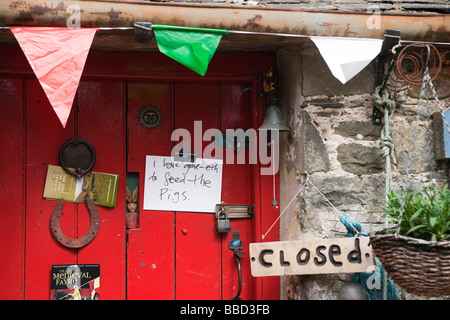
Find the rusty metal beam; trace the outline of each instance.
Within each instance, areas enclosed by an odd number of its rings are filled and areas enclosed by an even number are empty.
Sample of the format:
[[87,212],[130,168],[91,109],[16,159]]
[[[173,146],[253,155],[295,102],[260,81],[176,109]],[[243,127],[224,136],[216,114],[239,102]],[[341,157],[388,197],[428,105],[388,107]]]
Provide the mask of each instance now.
[[0,0],[0,26],[66,26],[66,22],[71,14],[67,12],[70,6],[78,6],[80,10],[81,27],[131,27],[135,21],[151,22],[157,24],[233,30],[256,32],[292,34],[311,36],[322,36],[383,38],[385,29],[401,30],[402,40],[450,42],[450,16],[441,14],[381,13],[379,28],[369,28],[370,23],[374,17],[369,13],[362,12],[318,11],[291,9],[281,9],[241,6],[159,3],[144,1],[95,1],[89,0],[77,1],[19,0],[10,1]]

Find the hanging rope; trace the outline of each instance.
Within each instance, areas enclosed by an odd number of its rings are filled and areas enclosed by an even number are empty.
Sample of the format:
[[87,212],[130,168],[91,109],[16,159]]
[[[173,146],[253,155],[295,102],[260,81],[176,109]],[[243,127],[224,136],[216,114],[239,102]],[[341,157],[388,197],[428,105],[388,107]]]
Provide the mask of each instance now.
[[[387,201],[389,194],[392,189],[392,176],[391,155],[393,147],[394,146],[392,137],[390,135],[390,122],[395,112],[396,105],[395,94],[387,90],[384,90],[390,73],[398,56],[396,50],[399,45],[392,47],[392,52],[394,56],[389,66],[387,74],[381,86],[378,86],[373,94],[374,104],[384,115],[384,122],[380,136],[380,148],[379,155],[385,159],[385,201]],[[388,300],[388,277],[383,267],[382,276],[383,274],[383,299]],[[386,217],[385,222],[385,229],[388,225],[388,221]]]
[[379,154],[385,159],[385,170],[386,174],[385,189],[385,194],[386,200],[389,193],[392,188],[392,177],[391,160],[390,156],[393,148],[393,140],[390,134],[390,121],[394,114],[396,106],[396,102],[392,93],[386,90],[380,92],[384,86],[379,86],[375,89],[375,93],[373,94],[374,102],[375,106],[383,112],[384,116],[384,123],[383,127],[381,131],[380,148]]
[[[391,279],[387,275],[379,260],[375,257],[375,270],[372,272],[368,272],[356,273],[354,276],[354,282],[360,285],[367,296],[369,300],[399,300],[399,291],[394,285]],[[339,215],[339,219],[346,228],[348,237],[363,236],[368,236],[369,234],[358,222],[351,219],[343,213]],[[374,283],[380,283],[382,282],[384,286],[381,294],[377,287]],[[385,296],[385,287],[387,288],[386,292],[387,296]]]
[[[398,55],[396,50],[402,45],[399,43],[390,50],[394,56],[389,65],[386,76],[381,85],[376,88],[374,94],[373,93],[374,104],[384,115],[384,124],[381,132],[380,143],[380,148],[379,155],[385,159],[385,171],[386,175],[385,186],[385,199],[387,200],[389,192],[392,190],[392,177],[391,160],[390,156],[393,148],[393,140],[390,136],[390,122],[395,112],[396,105],[395,92],[391,92],[385,89],[391,72],[396,64]],[[385,220],[385,226],[387,226],[387,220]]]

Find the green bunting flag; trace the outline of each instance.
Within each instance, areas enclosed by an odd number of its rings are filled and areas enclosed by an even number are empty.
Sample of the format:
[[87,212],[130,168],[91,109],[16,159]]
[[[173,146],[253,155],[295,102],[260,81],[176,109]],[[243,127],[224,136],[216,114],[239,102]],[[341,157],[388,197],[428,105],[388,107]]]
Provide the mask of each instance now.
[[201,75],[204,76],[207,70],[209,64],[220,42],[222,35],[228,32],[227,30],[194,28],[159,25],[152,25],[157,43],[160,52],[168,56]]

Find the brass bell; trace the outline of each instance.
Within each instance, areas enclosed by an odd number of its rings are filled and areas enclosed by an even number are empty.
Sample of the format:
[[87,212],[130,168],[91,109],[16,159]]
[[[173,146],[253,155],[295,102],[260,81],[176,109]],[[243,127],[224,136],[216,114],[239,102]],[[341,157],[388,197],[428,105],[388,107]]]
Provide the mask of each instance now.
[[290,131],[290,130],[283,121],[281,111],[277,106],[273,105],[266,110],[263,124],[257,129],[260,130],[278,130],[279,132],[283,132]]

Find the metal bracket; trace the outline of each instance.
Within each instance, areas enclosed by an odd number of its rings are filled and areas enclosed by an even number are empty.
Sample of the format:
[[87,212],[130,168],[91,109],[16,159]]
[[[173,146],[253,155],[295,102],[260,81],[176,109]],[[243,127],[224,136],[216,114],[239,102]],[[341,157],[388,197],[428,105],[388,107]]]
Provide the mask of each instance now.
[[213,145],[220,147],[232,147],[238,149],[244,147],[246,148],[250,147],[253,142],[251,136],[244,133],[237,132],[233,130],[232,132],[220,132],[213,136]]
[[225,211],[228,215],[228,219],[250,218],[254,217],[254,205],[248,204],[216,204],[216,218],[218,218],[219,212]]
[[398,30],[386,29],[385,32],[381,50],[380,55],[385,55],[389,53],[392,48],[396,45],[400,43],[401,37],[401,31]]
[[373,124],[381,124],[382,122],[383,114],[374,104],[372,112],[372,120]]
[[134,22],[134,39],[136,42],[147,43],[151,42],[152,38],[152,23],[148,22]]
[[173,155],[174,161],[183,162],[189,162],[193,163],[195,162],[197,158],[197,154],[195,153],[188,153],[178,152],[174,152]]

